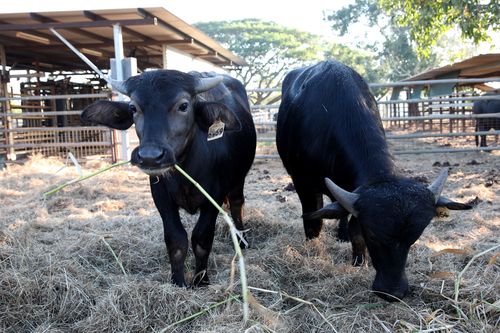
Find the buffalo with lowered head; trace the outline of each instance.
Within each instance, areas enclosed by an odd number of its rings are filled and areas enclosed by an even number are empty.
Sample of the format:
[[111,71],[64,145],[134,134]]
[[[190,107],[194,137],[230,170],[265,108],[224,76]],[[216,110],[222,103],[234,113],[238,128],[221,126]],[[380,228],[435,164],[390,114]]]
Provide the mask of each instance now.
[[[437,208],[442,206],[452,209],[470,209],[470,206],[454,202],[440,195],[447,176],[447,170],[443,170],[434,182],[428,186],[398,174],[388,147],[375,100],[361,76],[352,69],[336,61],[325,61],[312,66],[294,70],[287,74],[282,85],[282,98],[277,121],[277,147],[285,168],[291,176],[302,205],[304,230],[308,239],[317,237],[321,231],[323,218],[341,219],[340,225],[345,227],[353,248],[353,264],[360,265],[365,259],[367,249],[376,272],[373,288],[378,295],[390,301],[402,298],[408,291],[408,282],[405,272],[405,266],[410,247],[420,236],[435,214]],[[323,208],[323,194],[330,197],[333,202]]]
[[208,258],[212,247],[218,211],[192,184],[173,168],[177,163],[189,174],[220,204],[227,198],[232,216],[238,230],[243,230],[242,214],[244,179],[254,159],[256,143],[256,135],[245,89],[239,81],[228,76],[211,73],[183,72],[172,70],[159,70],[144,73],[122,82],[114,82],[114,89],[130,97],[130,102],[97,101],[86,108],[81,115],[83,122],[101,124],[116,129],[126,130],[134,124],[140,143],[132,152],[131,162],[150,176],[150,186],[153,199],[163,221],[164,236],[171,264],[172,282],[179,286],[185,286],[184,263],[188,249],[188,236],[180,220],[179,207],[194,215],[199,210],[199,218],[192,232],[191,241],[196,263],[193,285],[207,284],[209,280],[206,272]]

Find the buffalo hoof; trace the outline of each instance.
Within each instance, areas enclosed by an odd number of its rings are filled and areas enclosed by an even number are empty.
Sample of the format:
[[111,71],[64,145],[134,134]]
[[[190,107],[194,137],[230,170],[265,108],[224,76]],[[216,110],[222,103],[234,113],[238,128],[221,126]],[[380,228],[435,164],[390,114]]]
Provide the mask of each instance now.
[[374,290],[374,293],[379,297],[389,302],[398,302],[402,300],[405,297],[411,296],[415,294],[415,288],[413,287],[407,287],[407,289],[403,290],[387,292],[380,291]]
[[352,265],[357,267],[366,266],[364,267],[368,266],[366,259],[366,255],[353,255],[352,264]]
[[207,286],[210,284],[208,276],[206,270],[202,270],[204,271],[199,272],[194,276],[193,280],[192,287],[202,287]]
[[185,280],[176,279],[172,278],[171,283],[177,286],[182,288],[186,288],[187,286],[187,285],[185,281]]
[[373,292],[379,297],[383,299],[388,302],[396,302],[401,301],[401,299],[406,295],[402,294],[394,295],[382,292],[376,291]]

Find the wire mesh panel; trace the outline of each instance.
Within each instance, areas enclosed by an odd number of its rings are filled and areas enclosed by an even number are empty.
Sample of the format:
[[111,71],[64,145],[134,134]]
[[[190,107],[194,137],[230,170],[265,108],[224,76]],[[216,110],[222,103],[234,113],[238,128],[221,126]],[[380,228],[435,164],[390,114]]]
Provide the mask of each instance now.
[[115,160],[114,139],[113,132],[104,127],[87,126],[81,123],[80,118],[81,110],[87,105],[98,99],[109,98],[109,94],[101,92],[101,84],[75,83],[65,80],[42,82],[26,82],[21,84],[20,94],[15,95],[10,94],[8,98],[2,98],[2,109],[0,113],[0,154],[5,154],[16,157],[36,153],[40,153],[47,156],[65,156],[71,151],[78,159],[91,155],[98,155],[106,159]]

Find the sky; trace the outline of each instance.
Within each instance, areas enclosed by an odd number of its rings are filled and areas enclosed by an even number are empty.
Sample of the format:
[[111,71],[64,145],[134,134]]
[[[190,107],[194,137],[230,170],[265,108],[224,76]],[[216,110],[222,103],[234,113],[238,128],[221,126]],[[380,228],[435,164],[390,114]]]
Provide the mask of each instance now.
[[[328,22],[324,20],[325,13],[334,9],[339,9],[355,0],[311,0],[301,1],[291,0],[287,1],[279,0],[247,0],[243,1],[233,0],[211,0],[207,1],[199,0],[103,0],[66,1],[44,0],[19,0],[17,1],[2,1],[0,8],[0,13],[36,11],[36,12],[66,10],[150,7],[164,7],[175,15],[190,24],[198,22],[241,19],[246,18],[257,18],[268,21],[273,21],[279,24],[324,36],[329,39],[340,39],[332,30]],[[355,38],[365,38],[365,31],[358,29],[355,33]],[[348,36],[344,41],[353,42],[353,36]]]

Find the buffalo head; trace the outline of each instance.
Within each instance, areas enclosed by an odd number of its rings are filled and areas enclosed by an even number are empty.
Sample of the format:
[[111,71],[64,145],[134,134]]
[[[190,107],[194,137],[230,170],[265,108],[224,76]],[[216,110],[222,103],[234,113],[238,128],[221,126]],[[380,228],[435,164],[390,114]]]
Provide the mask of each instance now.
[[134,125],[141,144],[133,150],[131,162],[149,175],[161,175],[167,172],[174,164],[180,162],[188,151],[194,138],[207,133],[209,127],[217,120],[224,122],[226,130],[238,128],[240,125],[234,114],[221,103],[204,101],[203,95],[217,89],[223,90],[223,76],[212,74],[204,76],[172,70],[159,70],[144,73],[122,82],[112,81],[112,88],[130,97],[130,102],[98,101],[85,108],[81,117],[84,122],[100,124],[116,129],[124,130]]
[[447,177],[447,170],[445,168],[433,183],[427,187],[421,183],[405,178],[398,178],[362,186],[351,192],[343,190],[329,179],[325,179],[327,187],[337,201],[315,212],[303,215],[305,219],[340,218],[352,214],[358,221],[374,267],[376,271],[373,289],[379,296],[389,301],[393,301],[403,298],[408,291],[408,283],[405,272],[405,267],[410,246],[415,243],[436,213],[437,207],[444,207],[455,210],[463,210],[472,208],[471,206],[452,201],[440,195]]

